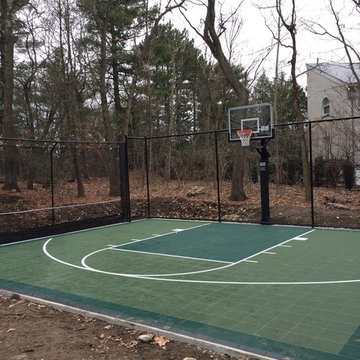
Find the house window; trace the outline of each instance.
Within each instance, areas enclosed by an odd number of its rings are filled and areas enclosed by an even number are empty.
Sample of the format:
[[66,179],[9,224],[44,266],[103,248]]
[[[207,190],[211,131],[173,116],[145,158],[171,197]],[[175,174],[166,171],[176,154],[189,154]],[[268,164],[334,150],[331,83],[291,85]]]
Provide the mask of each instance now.
[[330,106],[329,99],[326,97],[325,97],[322,102],[322,107],[323,115],[329,115],[330,111]]

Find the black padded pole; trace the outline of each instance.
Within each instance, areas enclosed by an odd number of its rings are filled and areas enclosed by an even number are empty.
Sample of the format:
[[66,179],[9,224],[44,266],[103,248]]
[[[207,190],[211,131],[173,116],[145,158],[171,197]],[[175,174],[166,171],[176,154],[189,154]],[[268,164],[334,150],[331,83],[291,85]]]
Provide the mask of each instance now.
[[218,221],[221,222],[221,206],[220,187],[220,181],[219,166],[219,162],[218,143],[218,133],[216,132],[214,132],[215,146],[215,151],[216,167],[216,171],[217,191],[217,197],[218,217]]
[[261,207],[262,213],[261,224],[265,224],[269,225],[273,223],[270,217],[270,213],[269,190],[269,162],[268,160],[270,156],[267,150],[266,146],[267,142],[264,138],[261,142],[261,149],[259,149],[260,159],[260,174],[261,196]]

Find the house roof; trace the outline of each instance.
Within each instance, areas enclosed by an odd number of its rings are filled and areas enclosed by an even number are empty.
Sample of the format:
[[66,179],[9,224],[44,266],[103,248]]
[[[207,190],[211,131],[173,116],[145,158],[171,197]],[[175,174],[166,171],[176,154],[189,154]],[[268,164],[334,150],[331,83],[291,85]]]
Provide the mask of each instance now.
[[[332,62],[330,63],[312,63],[306,65],[308,71],[312,70],[325,77],[336,82],[346,84],[353,84],[358,82],[351,68],[349,63],[342,63]],[[353,64],[356,74],[360,79],[360,63]]]

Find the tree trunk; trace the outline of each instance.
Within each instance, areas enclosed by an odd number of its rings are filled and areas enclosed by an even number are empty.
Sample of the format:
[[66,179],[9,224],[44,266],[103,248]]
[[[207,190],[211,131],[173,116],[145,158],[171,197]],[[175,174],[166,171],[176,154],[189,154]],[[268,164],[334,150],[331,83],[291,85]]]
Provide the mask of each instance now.
[[[102,25],[101,34],[100,66],[100,88],[101,104],[102,114],[105,132],[105,141],[114,141],[114,132],[111,124],[109,111],[107,99],[106,78],[107,59],[106,55],[107,33],[109,19],[110,5],[110,1],[108,1],[106,7],[105,17]],[[106,166],[109,178],[109,183],[110,187],[109,194],[111,196],[120,196],[120,182],[118,174],[117,158],[116,149],[110,149],[109,154],[108,152],[105,166]]]
[[[175,120],[174,122],[175,112],[174,110],[175,108],[174,104],[175,100],[176,74],[177,68],[176,70],[175,52],[174,54],[173,52],[172,57],[173,69],[170,95],[169,98],[169,120],[168,133],[173,135],[174,131],[174,126]],[[164,176],[165,180],[169,181],[171,177],[171,161],[173,148],[172,144],[172,140],[170,137],[168,140],[166,152],[165,165]]]
[[[75,73],[75,67],[73,63],[71,42],[72,44],[72,37],[70,25],[70,17],[69,4],[66,5],[64,18],[62,12],[62,5],[59,1],[58,6],[59,6],[60,36],[60,41],[61,59],[62,73],[63,91],[64,95],[62,107],[62,118],[64,118],[67,129],[67,134],[70,135],[73,141],[78,141],[78,120],[75,116],[77,108],[76,100],[79,98],[76,90],[77,86],[77,81]],[[79,159],[79,153],[76,144],[73,144],[70,149],[70,155],[71,153],[75,178],[77,182],[77,197],[84,197],[85,193],[81,168],[81,163]],[[63,37],[63,31],[62,22],[65,21],[65,30],[67,49],[67,58],[65,62],[65,57]]]
[[72,151],[73,157],[73,163],[75,175],[75,177],[77,181],[77,197],[84,197],[85,195],[82,172],[81,167],[81,163],[79,155],[79,151],[74,144]]
[[[301,111],[300,102],[299,88],[296,75],[297,52],[296,35],[296,16],[295,1],[293,1],[291,13],[291,17],[289,17],[289,23],[287,23],[283,15],[282,10],[281,0],[276,0],[276,9],[283,26],[285,26],[290,35],[292,43],[291,48],[292,52],[292,56],[290,61],[291,65],[291,73],[292,83],[294,98],[294,109],[296,113],[296,120],[300,122],[304,121],[304,117]],[[303,175],[303,179],[305,190],[305,197],[306,201],[311,201],[311,184],[309,164],[307,143],[306,140],[306,133],[304,127],[300,127],[298,132],[301,144],[301,152]]]
[[235,146],[233,164],[233,170],[231,186],[231,194],[230,199],[234,201],[242,201],[247,199],[244,189],[244,180],[245,158],[245,150],[240,143],[236,143]]
[[[112,62],[113,87],[114,100],[115,122],[115,127],[119,130],[117,131],[122,132],[121,115],[122,110],[120,97],[119,74],[118,62],[117,55],[116,47],[117,41],[115,34],[111,33],[111,40],[112,44],[111,48]],[[117,137],[120,138],[124,136],[120,133],[119,133]]]
[[[244,105],[248,103],[248,92],[245,86],[240,81],[234,72],[229,62],[224,55],[219,37],[215,29],[215,0],[208,0],[207,13],[205,22],[203,39],[210,49],[213,55],[217,60],[222,72],[229,84],[235,92],[238,98],[239,105]],[[231,196],[231,200],[238,201],[246,200],[246,196],[243,185],[244,169],[245,162],[244,161],[244,152],[240,144],[236,148],[234,153],[233,174]]]
[[[13,99],[14,77],[13,71],[14,59],[14,37],[12,31],[12,23],[11,2],[7,0],[1,0],[1,14],[0,33],[1,73],[2,89],[1,87],[2,99],[2,104],[0,104],[2,125],[2,135],[6,138],[15,138],[15,131],[13,123]],[[5,141],[3,154],[4,158],[4,172],[5,176],[3,189],[20,191],[17,183],[18,163],[16,144],[11,141]]]

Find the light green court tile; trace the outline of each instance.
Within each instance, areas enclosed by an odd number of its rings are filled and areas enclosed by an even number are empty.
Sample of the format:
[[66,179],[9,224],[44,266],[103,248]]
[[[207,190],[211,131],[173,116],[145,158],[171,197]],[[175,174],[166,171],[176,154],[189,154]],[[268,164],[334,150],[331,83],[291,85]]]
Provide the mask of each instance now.
[[327,329],[341,332],[347,334],[351,334],[356,330],[357,326],[356,324],[360,324],[360,322],[355,322],[349,323],[341,321],[337,321],[333,320],[327,324]]
[[207,319],[207,323],[220,328],[224,328],[225,329],[229,327],[229,323],[230,324],[234,323],[234,319],[231,319],[220,316],[215,316],[217,317],[211,317],[210,320],[208,316],[206,319]]
[[291,332],[294,333],[299,334],[316,337],[317,336],[323,331],[323,328],[304,323],[299,323],[291,329]]
[[301,323],[304,324],[317,327],[318,328],[326,328],[331,320],[331,319],[324,317],[319,317],[307,315],[302,319]]
[[268,338],[269,339],[278,340],[283,337],[289,332],[285,329],[274,328],[270,326],[265,326],[256,333],[255,334],[256,336]]
[[313,340],[313,337],[306,335],[291,333],[289,333],[280,338],[281,342],[285,342],[290,344],[298,346],[309,347],[309,346]]
[[311,347],[311,349],[320,351],[332,354],[337,354],[340,352],[344,345],[344,343],[323,339],[314,338],[309,344],[309,347]]
[[304,318],[303,314],[299,314],[289,311],[281,311],[277,313],[276,316],[279,319],[284,319],[294,323],[299,323],[303,321],[304,319]]
[[230,327],[231,329],[232,330],[237,331],[248,334],[253,335],[258,332],[264,327],[263,324],[257,324],[251,321],[240,321]]
[[344,333],[342,332],[329,329],[325,328],[327,329],[323,329],[316,338],[317,339],[322,339],[324,340],[337,342],[345,344],[349,339],[351,336],[353,332],[349,333]]
[[321,302],[319,299],[309,298],[302,298],[294,301],[294,307],[306,309],[304,310],[311,310],[316,309],[320,307],[322,303]]
[[[303,315],[304,313],[305,317],[307,315],[320,319],[324,319],[329,321],[335,317],[337,313],[332,311],[323,310],[320,308],[316,308],[318,309],[304,309]],[[308,310],[307,312],[305,311]]]
[[230,309],[222,315],[228,318],[237,319],[241,320],[248,319],[251,315],[246,309],[241,308],[237,308],[233,309]]
[[247,300],[247,304],[250,304],[254,306],[258,305],[259,306],[263,306],[266,302],[266,298],[262,297],[252,297]]
[[213,316],[209,315],[209,313],[200,312],[192,311],[182,312],[181,318],[188,320],[204,323],[214,322],[215,323],[221,322],[223,323],[226,321],[219,321],[219,317],[217,316]]
[[338,321],[346,323],[352,325],[356,324],[360,324],[360,314],[356,313],[357,314],[344,314],[340,312],[341,313],[336,314],[334,318],[333,317],[333,321]]
[[284,319],[275,318],[265,325],[268,326],[272,328],[288,330],[286,331],[289,332],[298,324],[295,322],[294,322]]
[[273,320],[273,316],[271,314],[265,313],[262,314],[258,313],[251,313],[246,319],[245,317],[245,321],[250,322],[251,322],[262,327],[266,324],[267,324]]
[[342,299],[336,299],[333,298],[329,299],[325,299],[319,306],[322,310],[331,312],[336,313],[342,312],[344,309],[344,303],[343,305]]
[[357,315],[359,311],[360,307],[360,304],[358,303],[351,303],[346,305],[345,305],[341,311],[342,314],[352,315],[353,314]]

